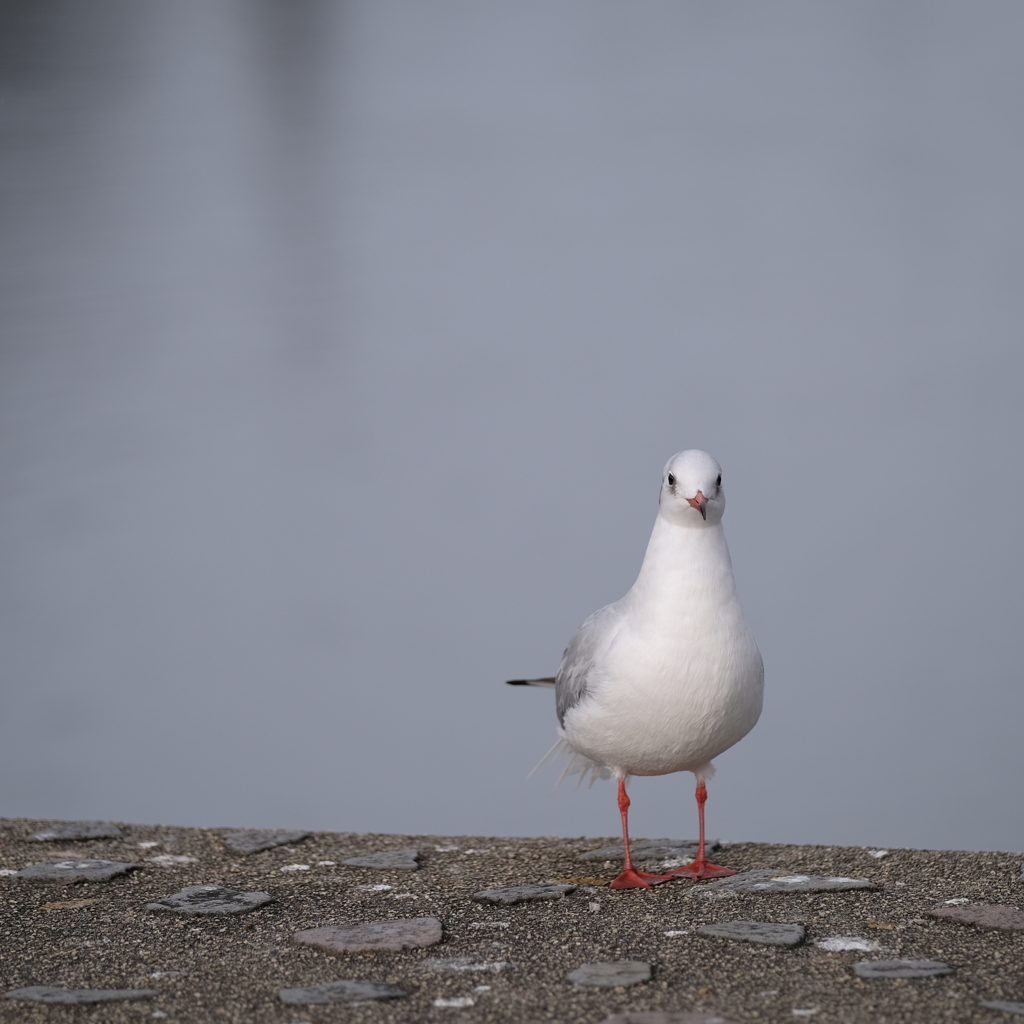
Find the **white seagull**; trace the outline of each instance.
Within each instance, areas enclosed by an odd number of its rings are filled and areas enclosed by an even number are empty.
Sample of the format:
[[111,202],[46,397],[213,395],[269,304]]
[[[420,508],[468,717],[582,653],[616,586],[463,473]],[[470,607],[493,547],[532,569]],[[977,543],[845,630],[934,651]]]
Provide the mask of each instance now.
[[[556,678],[508,681],[513,685],[554,686],[560,727],[557,747],[573,754],[569,770],[618,779],[618,802],[623,826],[624,870],[610,885],[614,888],[647,887],[676,877],[707,878],[733,875],[735,871],[706,861],[704,810],[707,780],[715,773],[711,760],[735,744],[755,726],[762,709],[764,671],[761,656],[744,619],[736,591],[730,556],[721,522],[725,505],[720,465],[706,452],[688,449],[671,457],[664,469],[656,521],[637,580],[626,596],[589,616],[566,647]],[[694,772],[699,816],[699,845],[694,862],[659,876],[634,868],[629,849],[627,780],[633,775],[660,775],[681,771]]]

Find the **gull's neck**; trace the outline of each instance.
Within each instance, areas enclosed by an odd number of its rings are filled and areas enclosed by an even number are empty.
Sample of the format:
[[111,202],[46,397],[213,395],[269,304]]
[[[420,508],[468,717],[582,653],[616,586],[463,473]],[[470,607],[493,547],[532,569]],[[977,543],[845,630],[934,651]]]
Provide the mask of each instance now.
[[704,605],[734,601],[736,597],[731,561],[721,521],[711,526],[689,527],[674,523],[659,515],[656,520],[639,575],[629,595],[631,601],[666,608],[698,602]]

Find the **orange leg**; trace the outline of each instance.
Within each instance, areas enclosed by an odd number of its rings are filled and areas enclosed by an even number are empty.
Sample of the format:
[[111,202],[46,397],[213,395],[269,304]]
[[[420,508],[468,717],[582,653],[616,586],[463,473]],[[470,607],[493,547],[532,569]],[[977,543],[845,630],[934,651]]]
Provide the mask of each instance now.
[[696,789],[696,797],[698,805],[699,821],[699,841],[697,854],[694,861],[671,872],[671,877],[685,877],[697,879],[724,877],[736,874],[735,870],[715,865],[707,861],[705,853],[705,838],[704,807],[707,797],[706,787],[704,781],[699,780]]
[[619,780],[618,787],[618,802],[622,823],[624,850],[624,868],[620,875],[609,884],[611,888],[620,889],[641,887],[649,888],[653,885],[670,880],[672,875],[656,875],[638,870],[633,866],[630,849],[628,831],[628,809],[631,803],[626,793],[624,780]]

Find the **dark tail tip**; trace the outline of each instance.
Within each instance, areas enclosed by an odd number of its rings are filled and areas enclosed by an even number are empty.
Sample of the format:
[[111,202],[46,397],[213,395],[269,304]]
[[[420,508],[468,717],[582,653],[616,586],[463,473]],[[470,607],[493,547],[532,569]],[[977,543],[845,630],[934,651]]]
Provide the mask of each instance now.
[[518,680],[510,680],[506,681],[506,685],[524,686],[529,685],[529,681],[524,679]]

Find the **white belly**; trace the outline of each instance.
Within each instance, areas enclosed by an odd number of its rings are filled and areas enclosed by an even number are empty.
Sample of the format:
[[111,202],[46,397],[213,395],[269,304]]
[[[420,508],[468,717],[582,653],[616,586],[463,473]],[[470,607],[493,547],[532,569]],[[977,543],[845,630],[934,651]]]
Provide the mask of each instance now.
[[736,743],[754,727],[762,710],[763,668],[760,655],[743,622],[727,619],[677,637],[619,636],[589,676],[586,696],[566,713],[563,724],[564,737],[575,751],[620,775],[657,775],[706,768],[712,759]]

